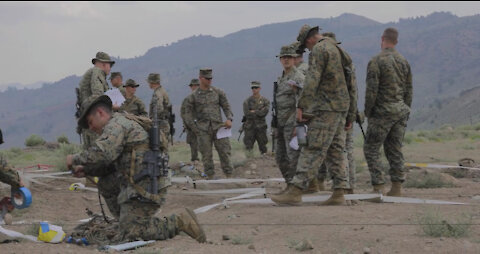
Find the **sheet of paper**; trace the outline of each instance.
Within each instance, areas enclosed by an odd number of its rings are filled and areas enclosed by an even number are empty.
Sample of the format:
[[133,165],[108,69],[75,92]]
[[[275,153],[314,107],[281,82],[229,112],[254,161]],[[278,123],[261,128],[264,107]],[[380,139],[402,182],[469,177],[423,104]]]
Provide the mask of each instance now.
[[119,89],[115,88],[114,88],[105,92],[105,95],[109,96],[112,101],[113,106],[114,105],[121,106],[125,100],[124,96],[121,93]]
[[230,137],[232,136],[232,132],[231,128],[228,129],[224,127],[219,128],[216,135],[218,140],[219,139]]
[[294,136],[291,140],[289,144],[290,147],[295,150],[299,150],[299,148],[297,136]]

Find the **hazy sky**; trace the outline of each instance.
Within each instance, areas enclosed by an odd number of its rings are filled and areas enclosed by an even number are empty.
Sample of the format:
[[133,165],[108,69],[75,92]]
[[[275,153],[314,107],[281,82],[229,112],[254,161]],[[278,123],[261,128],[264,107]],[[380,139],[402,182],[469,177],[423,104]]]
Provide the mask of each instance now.
[[361,15],[383,23],[409,17],[425,16],[435,11],[449,11],[458,16],[467,16],[480,13],[480,2],[224,2],[38,2],[0,2],[0,88],[10,83],[30,84],[39,81],[55,81],[72,74],[82,75],[91,65],[90,59],[100,50],[106,52],[113,56],[128,58],[142,55],[150,48],[174,42],[193,35],[203,34],[219,37],[244,29],[271,23],[282,22],[306,18],[324,18],[335,17],[346,12]]

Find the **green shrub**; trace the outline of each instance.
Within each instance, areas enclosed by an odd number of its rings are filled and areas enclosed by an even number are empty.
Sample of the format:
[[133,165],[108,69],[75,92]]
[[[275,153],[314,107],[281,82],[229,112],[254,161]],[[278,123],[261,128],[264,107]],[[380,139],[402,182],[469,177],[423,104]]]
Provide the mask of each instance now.
[[33,134],[25,140],[25,145],[28,147],[30,147],[42,145],[46,143],[46,141],[41,137],[35,134]]
[[424,171],[426,172],[414,173],[410,173],[409,177],[404,185],[407,188],[448,188],[455,187],[454,183],[450,182],[452,181],[447,181],[441,174],[436,172],[431,173]]
[[57,138],[57,142],[60,144],[64,143],[65,144],[70,144],[68,137],[64,134],[63,134]]
[[469,235],[472,223],[472,216],[470,215],[463,214],[460,216],[452,223],[448,221],[444,218],[437,212],[429,211],[419,218],[419,223],[424,233],[429,236],[436,237],[452,237],[457,238],[467,236]]

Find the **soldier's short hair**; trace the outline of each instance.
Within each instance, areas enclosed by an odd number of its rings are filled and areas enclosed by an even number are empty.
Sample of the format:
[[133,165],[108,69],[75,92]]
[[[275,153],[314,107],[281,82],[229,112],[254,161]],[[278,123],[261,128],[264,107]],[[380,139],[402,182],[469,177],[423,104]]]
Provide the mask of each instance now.
[[398,40],[398,30],[394,28],[390,27],[386,29],[385,29],[383,34],[382,37],[386,40],[392,43],[397,44]]
[[107,104],[103,102],[98,102],[90,108],[87,114],[88,115],[95,113],[99,108],[103,109],[104,111],[110,115],[112,115],[112,108]]

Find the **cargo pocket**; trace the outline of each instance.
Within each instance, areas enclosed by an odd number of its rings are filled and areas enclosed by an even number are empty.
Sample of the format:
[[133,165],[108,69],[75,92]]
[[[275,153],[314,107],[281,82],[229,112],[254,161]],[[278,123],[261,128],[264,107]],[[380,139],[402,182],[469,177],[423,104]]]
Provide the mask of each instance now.
[[325,141],[325,137],[327,132],[327,130],[320,128],[316,128],[312,130],[308,130],[307,137],[307,143],[308,141],[307,147],[311,149],[321,149]]

